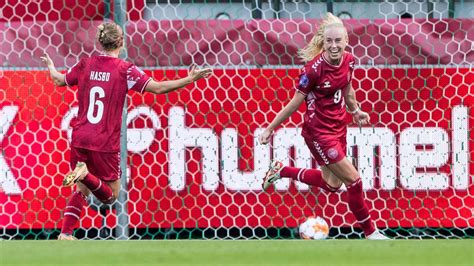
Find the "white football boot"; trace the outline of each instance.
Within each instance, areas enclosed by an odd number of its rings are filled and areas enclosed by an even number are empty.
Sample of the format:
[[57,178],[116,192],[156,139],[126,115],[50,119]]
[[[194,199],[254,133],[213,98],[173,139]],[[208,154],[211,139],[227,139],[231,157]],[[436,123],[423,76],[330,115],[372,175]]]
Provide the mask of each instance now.
[[74,170],[66,175],[63,181],[63,185],[64,187],[68,187],[73,185],[77,182],[83,179],[88,173],[88,169],[85,163],[81,162],[78,162]]
[[62,233],[58,236],[58,240],[72,241],[77,240],[78,240],[77,238],[69,234],[66,234]]
[[389,240],[391,239],[381,233],[377,230],[376,229],[373,233],[366,237],[366,239],[371,240]]
[[276,181],[280,179],[281,179],[280,173],[283,167],[283,163],[279,162],[281,161],[273,160],[270,165],[269,170],[267,171],[265,176],[263,180],[262,187],[264,191],[272,184]]

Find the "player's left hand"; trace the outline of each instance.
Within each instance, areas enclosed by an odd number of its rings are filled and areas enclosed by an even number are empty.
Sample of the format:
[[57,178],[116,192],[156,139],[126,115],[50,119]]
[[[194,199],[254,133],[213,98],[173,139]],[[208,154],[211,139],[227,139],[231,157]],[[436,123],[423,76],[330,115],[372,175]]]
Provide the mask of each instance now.
[[365,112],[360,110],[360,111],[356,112],[358,113],[353,114],[353,121],[359,125],[364,125],[369,123],[370,121],[370,116]]
[[198,69],[197,70],[196,65],[193,65],[188,75],[191,79],[194,82],[202,78],[206,78],[212,74],[212,70],[210,68]]
[[39,58],[47,65],[48,68],[54,67],[54,64],[49,55],[45,52],[43,56]]

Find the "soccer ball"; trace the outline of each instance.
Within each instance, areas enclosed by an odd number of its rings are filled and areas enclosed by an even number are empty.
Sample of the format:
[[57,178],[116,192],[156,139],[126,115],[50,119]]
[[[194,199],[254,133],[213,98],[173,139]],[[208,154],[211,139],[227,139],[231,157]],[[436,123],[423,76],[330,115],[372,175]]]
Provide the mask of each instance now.
[[328,237],[329,230],[329,227],[326,221],[322,218],[318,216],[319,217],[311,217],[307,218],[304,222],[300,224],[299,229],[299,233],[302,239],[314,239],[316,240],[325,239]]

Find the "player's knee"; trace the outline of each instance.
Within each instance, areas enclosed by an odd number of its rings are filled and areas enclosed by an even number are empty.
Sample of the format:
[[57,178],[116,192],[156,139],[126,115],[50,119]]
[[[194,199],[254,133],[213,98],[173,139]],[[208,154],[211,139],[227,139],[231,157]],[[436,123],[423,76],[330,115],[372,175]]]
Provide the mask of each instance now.
[[342,183],[342,181],[340,184],[335,185],[331,185],[327,184],[327,190],[330,192],[335,192],[339,191],[340,187],[341,189]]
[[81,192],[85,197],[88,197],[90,194],[91,193],[89,189],[81,183],[79,181],[77,184],[77,191]]
[[329,192],[337,192],[340,188],[342,186],[343,182],[333,174],[331,173],[326,173],[324,180],[324,185],[323,189],[324,189]]
[[330,179],[326,180],[323,179],[323,181],[320,186],[321,186],[322,189],[328,192],[337,192],[340,188],[342,186],[342,182]]

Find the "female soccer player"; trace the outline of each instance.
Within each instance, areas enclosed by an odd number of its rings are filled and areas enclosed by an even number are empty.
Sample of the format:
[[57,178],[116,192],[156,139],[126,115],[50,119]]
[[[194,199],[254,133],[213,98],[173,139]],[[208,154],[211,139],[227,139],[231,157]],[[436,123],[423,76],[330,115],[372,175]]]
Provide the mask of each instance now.
[[77,184],[77,191],[73,193],[66,206],[61,233],[57,239],[64,240],[74,240],[73,231],[80,216],[88,195],[92,192],[103,204],[112,204],[116,199],[120,190],[120,132],[122,117],[122,108],[128,91],[133,90],[141,93],[145,91],[157,94],[168,93],[212,74],[210,69],[197,69],[193,66],[186,78],[169,81],[158,82],[149,77],[139,68],[133,64],[118,58],[119,53],[123,46],[123,31],[116,23],[105,23],[99,26],[96,37],[102,48],[103,54],[82,59],[64,74],[58,72],[48,54],[44,54],[41,60],[46,63],[54,83],[59,86],[71,86],[78,85],[77,99],[79,103],[79,109],[76,123],[73,127],[70,161],[71,168],[75,167],[73,171],[65,176],[62,185],[67,187]]
[[284,166],[281,162],[273,160],[262,184],[264,190],[277,180],[283,177],[291,178],[311,185],[318,186],[329,192],[336,192],[344,182],[347,188],[349,207],[361,226],[367,239],[389,239],[376,230],[373,224],[367,207],[364,201],[361,179],[356,169],[346,158],[346,141],[347,125],[345,121],[346,107],[356,123],[361,125],[369,123],[369,115],[361,110],[355,98],[355,93],[351,83],[354,61],[353,55],[345,51],[348,41],[347,31],[340,19],[329,12],[310,42],[304,49],[299,51],[300,58],[306,63],[299,78],[299,83],[296,88],[296,93],[289,103],[280,111],[271,123],[259,137],[260,143],[267,144],[274,129],[284,121],[306,100],[307,110],[304,117],[302,134],[308,147],[322,169],[304,169]]

